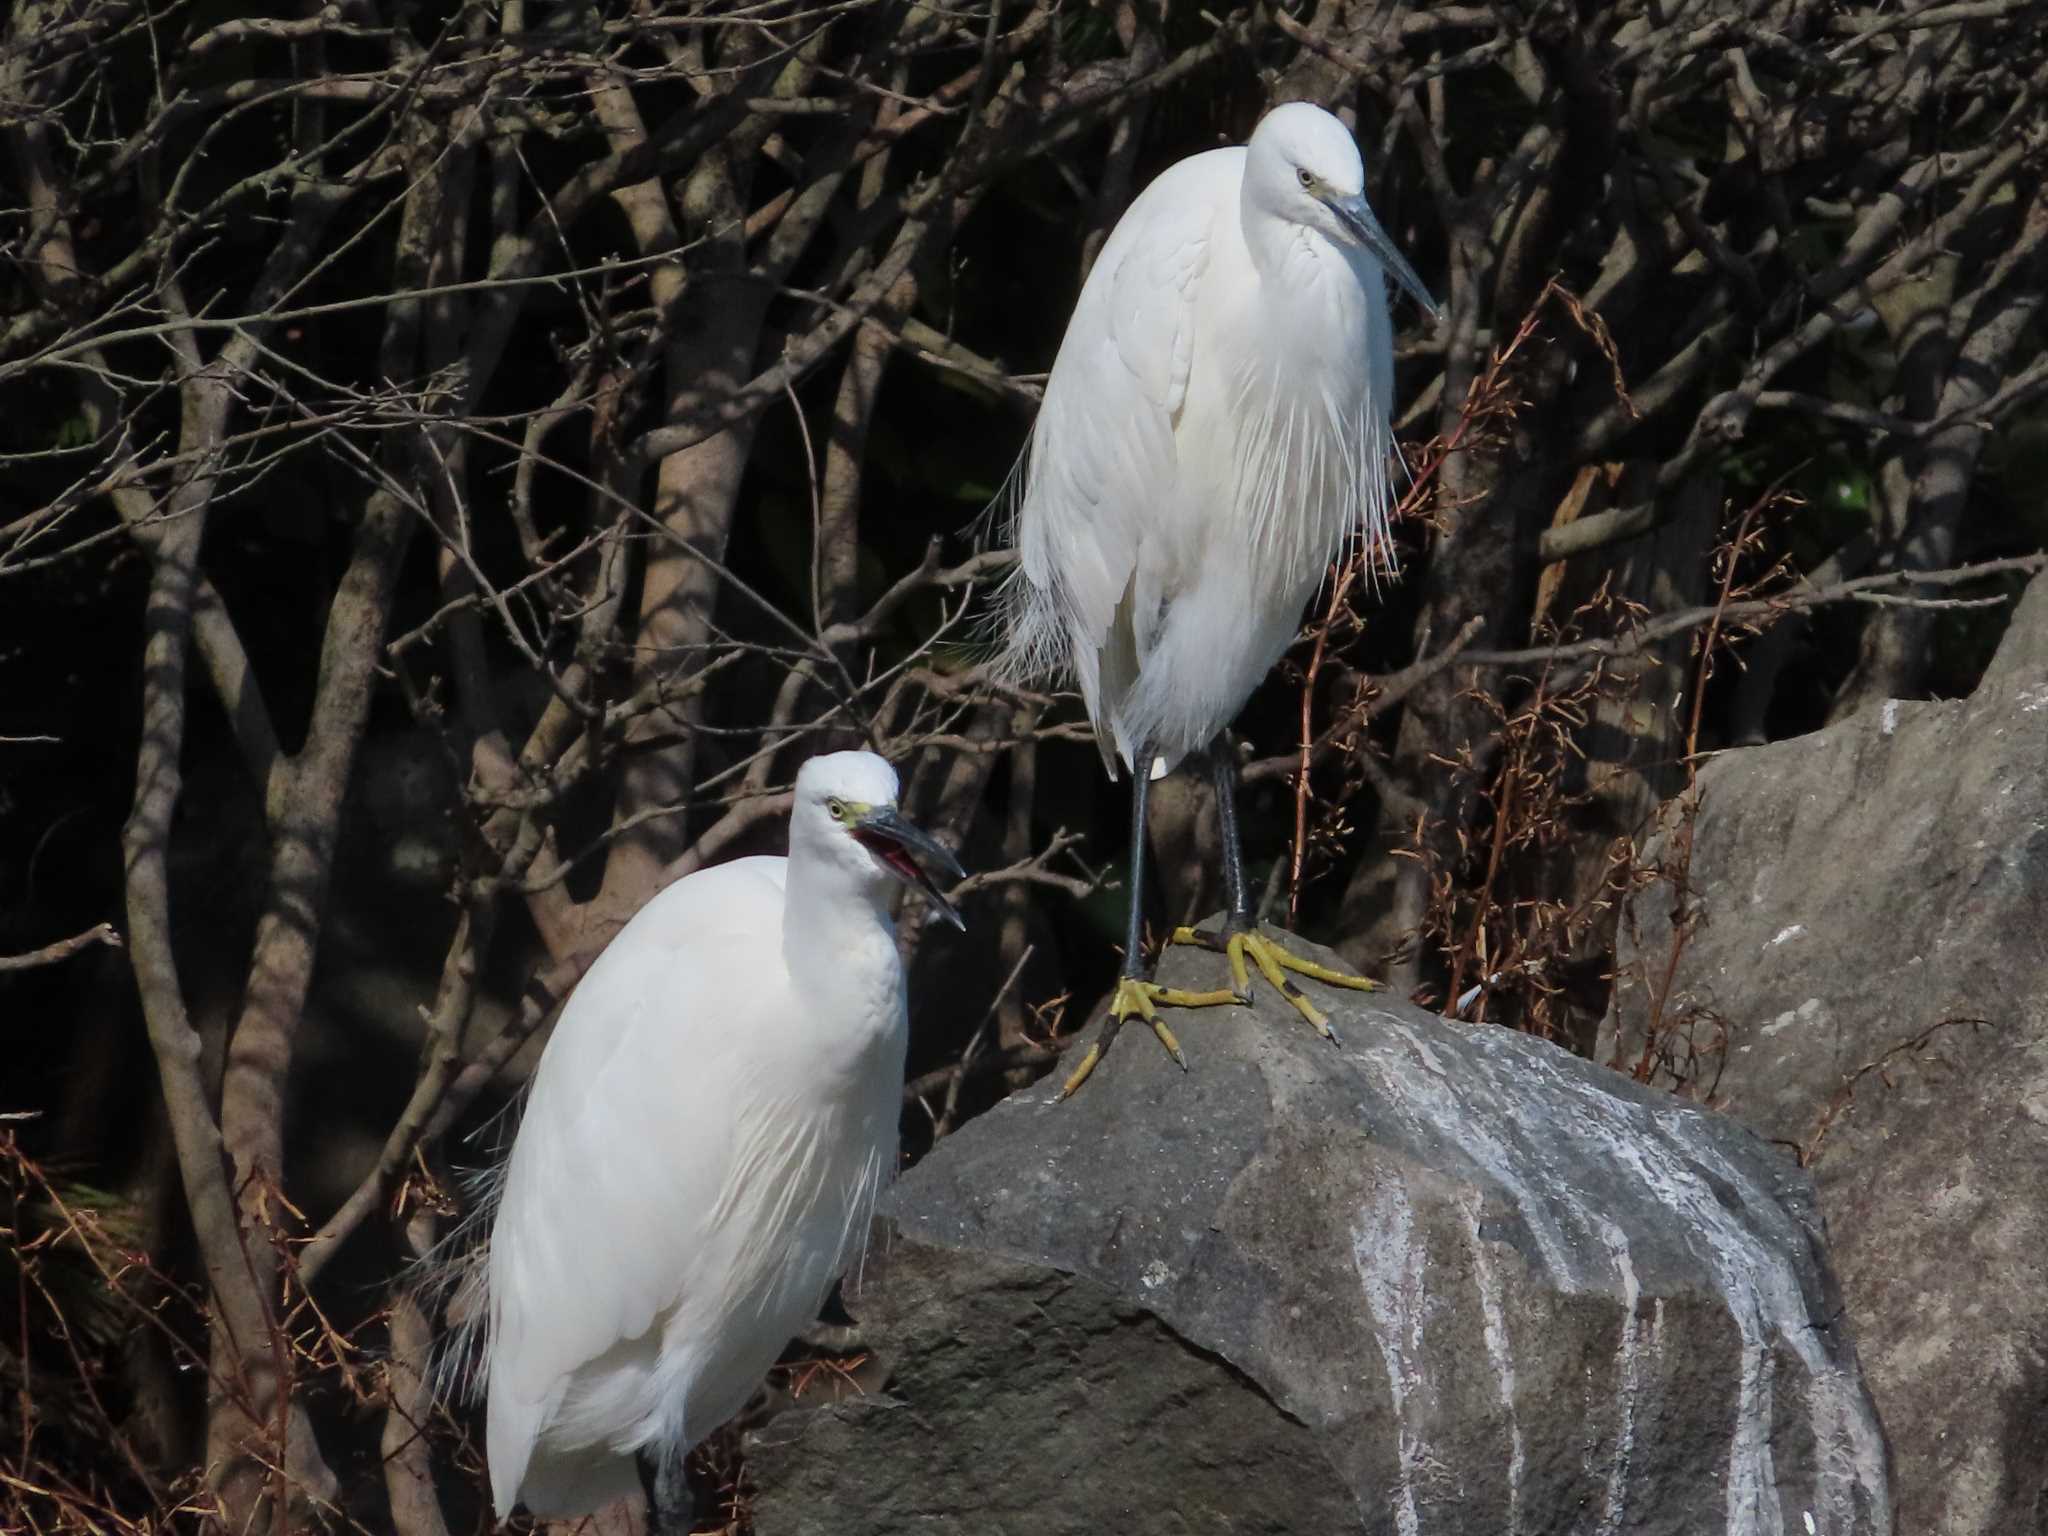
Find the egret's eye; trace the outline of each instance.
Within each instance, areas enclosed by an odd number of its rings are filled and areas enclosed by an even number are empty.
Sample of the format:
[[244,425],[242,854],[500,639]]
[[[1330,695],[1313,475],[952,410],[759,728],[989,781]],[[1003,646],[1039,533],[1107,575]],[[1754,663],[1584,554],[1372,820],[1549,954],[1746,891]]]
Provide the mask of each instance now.
[[836,822],[845,822],[847,814],[847,807],[843,801],[835,797],[828,799],[827,806],[828,812]]
[[1297,173],[1298,179],[1301,186],[1306,189],[1311,189],[1315,186],[1317,178],[1313,172],[1305,168],[1300,168]]

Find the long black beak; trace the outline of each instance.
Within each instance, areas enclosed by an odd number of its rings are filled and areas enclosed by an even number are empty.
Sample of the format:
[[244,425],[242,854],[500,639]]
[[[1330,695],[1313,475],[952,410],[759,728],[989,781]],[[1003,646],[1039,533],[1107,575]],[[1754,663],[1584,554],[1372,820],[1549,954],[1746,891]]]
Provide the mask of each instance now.
[[946,898],[926,866],[934,868],[956,880],[964,878],[966,872],[955,856],[932,836],[903,819],[893,807],[881,807],[866,812],[854,825],[854,834],[899,879],[922,890],[940,915],[964,932],[966,926],[960,911]]
[[1360,197],[1330,201],[1329,205],[1359,242],[1414,299],[1432,322],[1440,320],[1440,309],[1417,274],[1389,238],[1364,199]]

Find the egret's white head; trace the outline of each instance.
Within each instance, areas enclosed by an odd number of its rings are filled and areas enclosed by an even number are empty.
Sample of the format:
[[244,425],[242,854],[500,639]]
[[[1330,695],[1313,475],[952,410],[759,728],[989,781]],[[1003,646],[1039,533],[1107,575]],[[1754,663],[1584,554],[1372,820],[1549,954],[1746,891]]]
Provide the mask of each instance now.
[[1314,229],[1335,245],[1363,250],[1411,294],[1431,318],[1439,312],[1426,287],[1380,226],[1364,197],[1364,164],[1350,131],[1328,111],[1304,101],[1277,106],[1260,121],[1248,144],[1244,176],[1246,201],[1260,212]]
[[883,758],[862,750],[814,756],[798,770],[790,827],[791,856],[823,861],[849,875],[855,884],[881,900],[890,879],[919,887],[942,916],[964,930],[964,921],[957,909],[945,898],[928,867],[960,879],[965,873],[955,856],[931,836],[902,819],[897,809],[898,777]]

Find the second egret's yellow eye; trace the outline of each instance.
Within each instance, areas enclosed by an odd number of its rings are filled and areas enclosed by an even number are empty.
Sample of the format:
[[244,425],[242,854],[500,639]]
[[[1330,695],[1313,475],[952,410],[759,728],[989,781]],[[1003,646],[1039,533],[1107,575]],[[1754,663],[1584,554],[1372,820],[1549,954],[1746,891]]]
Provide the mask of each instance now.
[[1298,169],[1298,177],[1300,184],[1303,188],[1313,188],[1316,182],[1315,174],[1306,168]]
[[836,822],[844,822],[847,814],[846,803],[835,797],[828,800],[827,807],[829,813]]

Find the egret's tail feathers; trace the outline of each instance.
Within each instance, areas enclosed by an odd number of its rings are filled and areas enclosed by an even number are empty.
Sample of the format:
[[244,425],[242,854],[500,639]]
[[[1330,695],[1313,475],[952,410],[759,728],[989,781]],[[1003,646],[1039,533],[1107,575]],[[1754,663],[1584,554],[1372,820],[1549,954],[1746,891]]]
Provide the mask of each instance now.
[[1123,739],[1117,725],[1126,700],[1139,678],[1139,659],[1135,620],[1137,572],[1131,571],[1115,609],[1107,633],[1096,654],[1097,689],[1092,714],[1095,735],[1104,764],[1112,780],[1117,779],[1117,760],[1130,761],[1134,755],[1133,744]]
[[1026,686],[1063,677],[1070,669],[1070,647],[1062,607],[1055,594],[1031,581],[1020,558],[998,588],[977,637],[989,650],[992,674],[1000,682],[1015,686]]
[[1014,547],[1017,517],[1022,505],[1032,447],[1032,435],[1028,435],[997,492],[969,527],[969,535],[975,548],[982,549],[1003,546]]
[[1000,583],[974,636],[989,652],[990,672],[996,682],[1020,688],[1073,681],[1088,695],[1092,684],[1077,660],[1077,650],[1100,625],[1100,614],[1091,626],[1063,571],[1064,552],[1045,528],[1042,515],[1035,527],[1027,527],[1025,512],[1034,477],[1033,442],[1029,441],[977,526],[979,537],[999,540],[1015,551],[1015,561]]
[[[1108,727],[1097,725],[1096,737],[1107,775],[1113,784],[1122,779],[1122,761],[1115,748]],[[1155,756],[1151,759],[1148,780],[1155,782],[1167,776],[1178,765],[1179,757]]]
[[467,1172],[462,1179],[465,1213],[434,1246],[407,1267],[402,1282],[429,1319],[445,1319],[445,1328],[436,1336],[428,1371],[428,1384],[436,1400],[447,1406],[481,1401],[486,1387],[489,1301],[489,1235],[502,1191],[505,1167],[502,1162]]
[[567,1519],[593,1514],[607,1504],[642,1491],[637,1459],[600,1445],[559,1454],[537,1446],[517,1487],[494,1497],[501,1520],[510,1513],[513,1504],[523,1503],[536,1520]]
[[448,1405],[476,1403],[483,1398],[488,1382],[489,1302],[489,1245],[485,1240],[450,1264],[443,1297],[448,1326],[436,1339],[430,1363],[429,1383],[436,1400]]
[[1064,629],[1059,620],[1059,605],[1052,594],[1033,582],[1026,573],[1018,525],[1028,483],[1031,443],[1028,439],[997,493],[972,527],[976,548],[1008,546],[1018,557],[994,591],[990,604],[973,629],[973,641],[989,655],[993,675],[1001,682],[1022,687],[1063,672],[1067,659]]
[[1155,779],[1186,757],[1201,753],[1238,712],[1244,700],[1290,644],[1306,592],[1299,587],[1273,598],[1248,578],[1235,590],[1228,577],[1211,574],[1208,602],[1175,604],[1166,611],[1135,679],[1117,704],[1114,723],[1126,762],[1132,761],[1131,744],[1146,743],[1155,759],[1148,765]]

